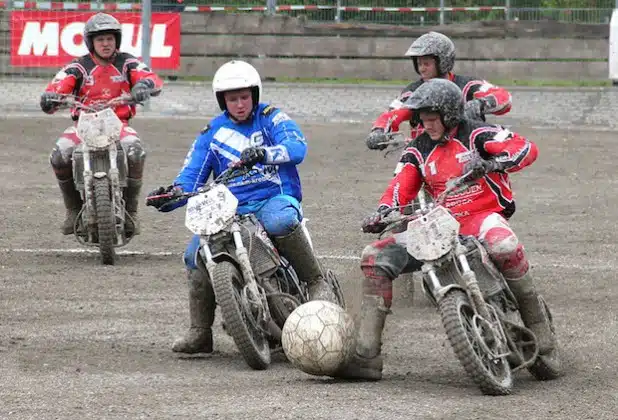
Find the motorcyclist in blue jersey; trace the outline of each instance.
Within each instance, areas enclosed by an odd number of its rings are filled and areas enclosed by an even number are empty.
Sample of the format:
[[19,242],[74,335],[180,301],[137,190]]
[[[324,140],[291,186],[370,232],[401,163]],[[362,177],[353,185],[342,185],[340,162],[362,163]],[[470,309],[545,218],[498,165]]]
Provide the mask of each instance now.
[[[284,112],[272,106],[260,102],[262,88],[260,75],[254,67],[244,61],[233,60],[220,67],[213,77],[213,91],[222,113],[208,124],[196,138],[174,183],[168,187],[161,187],[148,195],[153,196],[169,193],[193,192],[205,184],[211,174],[216,176],[240,161],[243,165],[257,169],[254,174],[228,184],[228,188],[239,199],[238,214],[253,213],[264,226],[278,250],[294,267],[300,280],[307,283],[310,299],[328,300],[337,303],[335,294],[325,280],[320,264],[313,252],[310,239],[303,224],[301,183],[296,166],[305,159],[307,147],[306,140],[298,125]],[[185,353],[209,353],[213,351],[212,327],[215,310],[215,296],[207,273],[197,268],[199,237],[194,235],[184,254],[184,261],[188,272],[189,290],[190,327],[187,334],[173,343],[172,351]],[[164,213],[186,204],[186,198],[152,198],[148,203]]]

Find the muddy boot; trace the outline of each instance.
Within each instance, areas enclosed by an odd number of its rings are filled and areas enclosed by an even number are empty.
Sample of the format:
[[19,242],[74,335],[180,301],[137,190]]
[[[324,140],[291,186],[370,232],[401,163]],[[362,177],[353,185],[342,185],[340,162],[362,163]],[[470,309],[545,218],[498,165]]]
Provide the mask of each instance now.
[[286,236],[273,238],[278,251],[288,260],[296,272],[300,281],[308,284],[309,300],[324,300],[339,304],[335,294],[330,285],[325,281],[321,266],[315,255],[311,246],[310,242],[301,224],[292,233]]
[[383,359],[381,355],[381,348],[382,344],[381,339],[386,317],[390,310],[385,306],[383,297],[371,295],[364,295],[360,310],[356,336],[355,350],[346,364],[332,376],[337,378],[354,379],[376,381],[382,379]]
[[140,229],[138,217],[138,205],[139,195],[142,185],[142,180],[140,179],[127,178],[127,186],[124,190],[125,209],[128,214],[125,221],[125,231],[127,237],[140,234]]
[[534,333],[538,340],[539,350],[539,354],[546,354],[552,351],[555,346],[555,336],[551,329],[549,318],[542,300],[535,290],[533,278],[529,272],[519,279],[507,279],[507,282],[519,305],[519,311],[524,325]]
[[73,234],[76,221],[83,204],[80,194],[75,188],[74,183],[72,178],[65,180],[57,180],[63,197],[64,204],[66,209],[66,217],[61,228],[62,234],[67,235]]
[[172,344],[172,351],[176,352],[193,354],[194,353],[211,353],[213,349],[212,325],[214,321],[215,311],[215,295],[207,275],[196,269],[188,270],[189,296],[190,328],[185,336],[178,339]]

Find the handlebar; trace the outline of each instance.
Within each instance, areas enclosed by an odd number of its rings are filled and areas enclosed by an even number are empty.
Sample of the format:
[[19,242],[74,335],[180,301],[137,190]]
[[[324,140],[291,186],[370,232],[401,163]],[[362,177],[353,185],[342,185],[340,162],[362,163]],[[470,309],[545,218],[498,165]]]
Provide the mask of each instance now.
[[449,180],[446,185],[446,189],[440,194],[436,200],[435,199],[436,204],[442,205],[448,196],[454,193],[458,192],[459,189],[467,184],[472,181],[471,176],[473,173],[472,169],[460,176],[460,177]]
[[387,156],[391,153],[395,152],[404,148],[412,139],[408,137],[402,132],[398,131],[392,132],[385,133],[387,140],[382,142],[376,143],[381,146],[386,146],[388,150],[385,152],[385,156]]
[[[415,204],[413,203],[407,205],[388,208],[381,213],[380,223],[381,223],[387,226],[382,230],[381,235],[390,231],[405,222],[411,221],[421,216],[425,212],[421,211],[414,211]],[[448,197],[450,195],[458,192],[460,188],[472,181],[470,177],[473,171],[470,170],[459,177],[452,179],[448,182],[445,191],[440,194],[434,201],[434,205],[431,208],[435,206],[442,205]],[[407,209],[413,209],[413,214],[402,214]]]
[[90,112],[97,112],[109,107],[121,105],[131,105],[142,104],[135,101],[130,94],[124,94],[105,102],[99,103],[92,105],[87,105],[82,102],[75,95],[66,95],[59,99],[51,99],[52,102],[59,104],[59,108],[75,108]]
[[242,162],[236,162],[223,172],[215,179],[201,187],[197,191],[191,192],[185,192],[178,194],[171,192],[154,196],[150,196],[146,198],[146,202],[161,198],[175,198],[179,199],[188,198],[195,196],[208,191],[214,186],[221,183],[226,183],[231,180],[240,176],[244,176],[252,171],[252,169],[242,165]]

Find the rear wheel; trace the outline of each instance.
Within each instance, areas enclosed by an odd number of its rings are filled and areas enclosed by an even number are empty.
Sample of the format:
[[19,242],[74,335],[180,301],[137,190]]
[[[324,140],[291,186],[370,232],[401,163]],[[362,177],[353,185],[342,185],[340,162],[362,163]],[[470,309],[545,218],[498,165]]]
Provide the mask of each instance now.
[[329,269],[325,269],[321,261],[320,262],[320,266],[326,282],[331,288],[333,291],[337,300],[337,302],[341,307],[345,309],[345,299],[342,288],[336,275],[333,270]]
[[553,322],[553,318],[545,301],[541,297],[546,316],[549,321],[551,331],[554,336],[554,341],[555,345],[553,350],[546,354],[539,355],[531,366],[528,367],[529,372],[538,380],[550,380],[555,379],[562,375],[562,365],[559,348],[557,341],[555,338],[555,328]]

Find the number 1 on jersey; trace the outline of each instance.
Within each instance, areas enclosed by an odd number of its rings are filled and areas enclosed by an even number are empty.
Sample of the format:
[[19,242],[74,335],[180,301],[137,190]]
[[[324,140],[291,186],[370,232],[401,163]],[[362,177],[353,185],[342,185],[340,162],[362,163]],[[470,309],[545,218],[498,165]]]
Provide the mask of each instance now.
[[431,161],[433,162],[429,162],[428,165],[430,170],[430,174],[432,175],[436,175],[437,172],[436,163],[435,161]]

